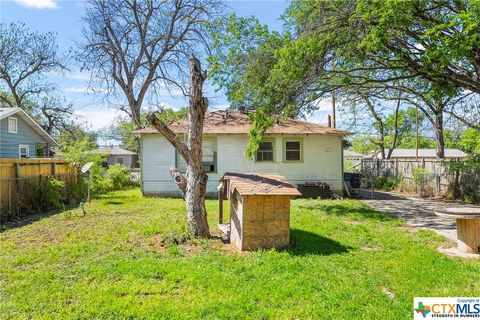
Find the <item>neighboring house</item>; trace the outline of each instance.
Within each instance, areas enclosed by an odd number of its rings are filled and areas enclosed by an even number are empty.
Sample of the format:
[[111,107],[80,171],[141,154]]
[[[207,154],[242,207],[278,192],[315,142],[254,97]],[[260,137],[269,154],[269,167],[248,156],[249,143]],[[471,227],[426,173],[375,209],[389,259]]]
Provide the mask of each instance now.
[[361,163],[361,161],[364,157],[366,155],[349,150],[344,150],[343,153],[343,159],[345,160],[352,161],[354,165]]
[[107,155],[107,164],[123,164],[129,168],[138,168],[138,157],[136,153],[128,150],[123,149],[117,146],[110,146],[108,147],[99,147],[99,151]]
[[50,148],[60,146],[57,142],[34,120],[24,111],[20,108],[9,108],[0,108],[0,158],[23,158],[46,157],[50,154]]
[[[390,158],[390,159],[407,160],[416,160],[416,149],[394,149]],[[445,149],[445,159],[459,159],[467,157],[467,154],[462,151],[458,149]],[[418,149],[418,160],[426,159],[424,160],[432,159],[436,159],[436,149]],[[380,151],[375,153],[364,157],[367,159],[381,159],[381,155]]]
[[[248,133],[251,126],[246,114],[236,111],[218,111],[206,114],[204,123],[203,150],[203,161],[205,170],[209,177],[207,188],[209,195],[216,194],[218,182],[225,172],[252,173],[275,173],[283,176],[290,182],[296,184],[302,184],[307,181],[320,181],[329,184],[332,191],[341,194],[343,189],[342,139],[350,132],[303,121],[289,119],[284,123],[276,124],[268,130],[254,159],[246,159],[244,155],[249,137]],[[179,192],[169,173],[171,166],[176,166],[183,173],[186,167],[185,162],[170,143],[159,133],[153,128],[146,128],[135,131],[140,137],[140,146],[141,182],[142,190],[145,195],[154,195],[177,196]],[[176,134],[185,134],[188,126],[188,120],[181,120],[168,125]]]

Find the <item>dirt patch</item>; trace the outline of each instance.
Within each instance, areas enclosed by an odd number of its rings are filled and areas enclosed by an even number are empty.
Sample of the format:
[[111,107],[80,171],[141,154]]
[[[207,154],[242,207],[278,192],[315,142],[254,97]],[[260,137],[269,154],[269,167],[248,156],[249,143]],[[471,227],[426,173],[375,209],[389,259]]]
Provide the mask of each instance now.
[[158,234],[148,239],[145,245],[150,250],[152,250],[158,253],[164,253],[171,247],[178,246],[182,251],[185,256],[194,256],[210,250],[214,250],[226,253],[239,254],[244,255],[250,252],[239,252],[234,245],[231,245],[225,235],[221,234],[212,234],[211,239],[189,239],[171,240],[174,239],[178,239],[169,235],[165,236],[161,234]]
[[386,296],[392,300],[395,300],[395,296],[394,293],[390,291],[387,287],[383,286],[382,287],[382,291]]

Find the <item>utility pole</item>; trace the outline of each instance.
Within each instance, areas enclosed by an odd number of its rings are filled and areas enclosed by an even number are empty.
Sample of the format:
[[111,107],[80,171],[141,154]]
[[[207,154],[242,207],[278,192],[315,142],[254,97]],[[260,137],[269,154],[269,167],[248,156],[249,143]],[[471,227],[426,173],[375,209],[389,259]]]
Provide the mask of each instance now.
[[332,94],[332,120],[333,128],[336,128],[336,102],[335,91],[333,91]]
[[416,160],[418,161],[419,143],[419,123],[418,108],[418,104],[416,107]]

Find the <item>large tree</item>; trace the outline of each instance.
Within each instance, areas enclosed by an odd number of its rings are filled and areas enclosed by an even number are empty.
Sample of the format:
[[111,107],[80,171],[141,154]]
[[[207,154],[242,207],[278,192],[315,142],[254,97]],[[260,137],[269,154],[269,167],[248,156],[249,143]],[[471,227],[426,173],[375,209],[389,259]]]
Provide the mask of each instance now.
[[6,93],[0,95],[0,102],[11,107],[19,107],[27,111],[31,105],[26,101],[35,101],[36,97],[52,90],[56,86],[48,82],[45,77],[48,72],[52,72],[65,70],[64,60],[58,52],[56,41],[56,35],[50,32],[46,33],[32,32],[22,23],[12,23],[10,24],[0,23],[0,90]]
[[208,99],[203,96],[203,85],[206,78],[206,72],[202,72],[200,61],[193,56],[190,59],[190,87],[189,91],[188,128],[185,140],[170,129],[167,124],[161,120],[162,115],[158,113],[151,113],[147,116],[148,122],[158,130],[175,148],[185,161],[187,165],[186,176],[182,175],[176,168],[172,168],[171,173],[186,200],[187,216],[188,227],[194,236],[205,237],[209,237],[209,230],[207,216],[207,212],[205,206],[205,199],[208,177],[204,170],[202,159],[202,138],[204,117],[208,107]]
[[160,1],[138,0],[89,0],[84,21],[86,26],[83,30],[84,41],[79,44],[78,57],[84,68],[92,71],[92,81],[106,90],[107,96],[114,95],[116,99],[126,100],[127,107],[122,108],[131,118],[137,127],[141,126],[142,106],[150,96],[152,104],[158,104],[156,96],[170,90],[179,90],[184,94],[188,67],[186,63],[190,54],[204,50],[208,43],[208,25],[222,9],[218,0],[172,0]]
[[[319,99],[331,96],[334,91],[346,96],[359,91],[386,90],[408,91],[410,96],[416,93],[422,94],[414,100],[432,124],[437,136],[437,156],[443,157],[443,117],[446,110],[461,119],[465,118],[452,103],[468,91],[479,94],[478,68],[479,32],[478,24],[479,2],[453,1],[382,1],[307,0],[294,1],[286,13],[288,31],[284,42],[279,45],[269,35],[253,42],[246,41],[247,47],[242,50],[243,59],[238,58],[232,62],[228,55],[219,55],[214,64],[224,66],[214,69],[219,76],[214,78],[218,84],[224,87],[231,101],[247,101],[261,110],[255,116],[256,127],[261,133],[271,122],[266,115],[286,113],[296,115],[315,108]],[[246,38],[244,32],[255,24],[230,23],[225,36],[220,36],[218,50],[222,52],[229,48],[236,48]],[[215,70],[229,70],[229,65],[243,71],[240,75]],[[255,63],[259,53],[268,58],[264,63]],[[236,61],[247,61],[238,67]],[[475,121],[467,123],[476,126]]]

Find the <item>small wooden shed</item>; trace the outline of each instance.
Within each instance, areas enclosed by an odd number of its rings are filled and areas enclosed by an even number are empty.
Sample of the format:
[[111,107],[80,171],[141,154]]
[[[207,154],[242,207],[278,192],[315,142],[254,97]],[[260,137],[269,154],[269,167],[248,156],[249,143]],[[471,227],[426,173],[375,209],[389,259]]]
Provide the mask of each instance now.
[[[218,188],[219,210],[219,227],[230,239],[230,243],[235,244],[239,250],[254,250],[258,248],[277,248],[284,247],[289,244],[290,226],[290,197],[295,196],[301,196],[300,192],[291,184],[287,182],[283,176],[271,174],[258,174],[226,173],[219,181],[221,182]],[[230,200],[230,224],[223,224],[223,202],[226,199]]]

